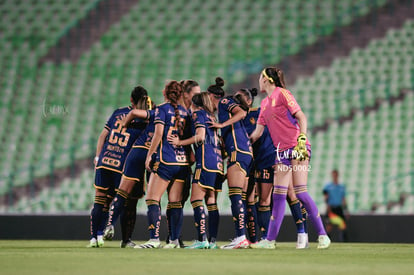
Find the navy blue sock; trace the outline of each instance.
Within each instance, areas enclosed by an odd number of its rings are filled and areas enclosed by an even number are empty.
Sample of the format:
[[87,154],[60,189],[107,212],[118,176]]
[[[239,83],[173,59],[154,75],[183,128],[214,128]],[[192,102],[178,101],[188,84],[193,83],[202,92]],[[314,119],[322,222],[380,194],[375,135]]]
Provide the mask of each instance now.
[[207,239],[206,230],[206,217],[203,202],[202,200],[196,200],[191,202],[193,208],[195,225],[197,232],[197,237],[198,241],[204,241]]
[[175,240],[179,239],[181,233],[181,229],[183,220],[183,211],[181,201],[177,202],[170,202],[171,208],[171,221],[170,219],[171,227],[171,231],[170,240]]
[[297,228],[297,233],[305,233],[302,216],[302,211],[301,209],[299,199],[298,201],[297,199],[289,203],[289,205],[292,215],[293,218]]
[[137,198],[129,198],[126,203],[125,209],[123,215],[121,215],[121,222],[122,240],[125,242],[131,239],[134,230],[136,218],[136,207],[138,200]]
[[248,224],[247,229],[248,227],[249,238],[252,243],[256,243],[257,241],[257,213],[256,206],[255,202],[253,202],[248,204],[247,208]]
[[271,206],[269,205],[260,205],[258,211],[258,223],[260,230],[262,234],[261,238],[266,240],[267,234],[271,213]]
[[308,233],[307,222],[307,212],[304,206],[303,205],[301,206],[302,218],[303,224],[305,233]]
[[245,211],[244,219],[245,229],[245,234],[247,234],[248,224],[247,206],[247,193],[243,191],[242,194],[242,198],[243,208]]
[[209,241],[212,242],[216,242],[217,237],[218,233],[218,229],[220,217],[219,212],[217,205],[218,204],[207,204],[208,214],[208,223],[209,237],[210,235]]
[[111,206],[109,214],[108,224],[115,225],[119,217],[123,215],[125,208],[125,203],[128,197],[128,193],[124,190],[118,189],[115,197]]
[[148,225],[149,225],[148,229],[150,232],[150,238],[153,239],[159,239],[159,230],[161,218],[160,213],[160,209],[159,202],[154,200],[146,200],[147,207],[148,209],[147,213]]
[[234,224],[235,225],[236,237],[240,236],[245,235],[245,210],[243,206],[242,197],[242,188],[236,187],[229,187],[229,195],[231,202],[231,206]]
[[90,222],[91,220],[90,229],[91,238],[96,238],[98,234],[102,220],[103,214],[102,214],[104,206],[105,206],[106,202],[106,196],[95,196],[94,203],[93,207],[91,211]]
[[168,243],[171,236],[171,206],[169,202],[167,205],[166,212],[166,216],[167,226],[168,232],[167,241]]

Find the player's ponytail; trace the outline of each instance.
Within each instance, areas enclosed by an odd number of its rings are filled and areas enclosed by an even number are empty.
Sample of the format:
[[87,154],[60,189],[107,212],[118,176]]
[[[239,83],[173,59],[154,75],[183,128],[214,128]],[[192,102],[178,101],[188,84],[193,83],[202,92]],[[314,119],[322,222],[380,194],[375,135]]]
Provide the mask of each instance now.
[[236,93],[233,97],[234,101],[245,111],[248,111],[249,109],[249,105],[246,100],[244,96],[240,93]]
[[180,113],[178,107],[178,103],[181,97],[182,91],[182,86],[179,82],[175,81],[170,81],[165,87],[165,95],[167,99],[173,107],[174,108],[175,118],[175,127],[177,127],[179,135],[179,137],[183,137],[184,126],[180,116]]
[[[249,89],[245,88],[243,88],[236,92],[234,96],[233,97],[236,102],[237,103],[238,103],[241,108],[246,111],[250,108],[254,100],[254,97],[257,96],[258,93],[256,88]],[[251,100],[251,104],[248,103],[246,99],[246,98],[250,100]]]
[[224,80],[220,77],[216,77],[215,82],[215,84],[211,85],[207,88],[207,92],[211,93],[215,95],[215,97],[220,98],[224,97],[225,93],[222,87],[224,86]]
[[137,106],[138,109],[147,109],[145,108],[141,108],[146,105],[145,104],[146,97],[148,96],[147,90],[143,87],[142,86],[138,86],[134,88],[131,93],[131,100],[133,104]]
[[284,78],[284,74],[282,70],[278,68],[274,67],[267,67],[269,68],[265,68],[262,72],[263,77],[267,79],[270,83],[275,85],[277,87],[286,88],[286,86]]

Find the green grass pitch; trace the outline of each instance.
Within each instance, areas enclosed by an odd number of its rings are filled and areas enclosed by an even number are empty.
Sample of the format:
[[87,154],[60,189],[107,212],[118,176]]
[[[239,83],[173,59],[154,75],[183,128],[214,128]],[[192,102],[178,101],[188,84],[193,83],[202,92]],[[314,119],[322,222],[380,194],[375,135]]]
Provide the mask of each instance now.
[[89,241],[26,241],[0,240],[0,274],[147,274],[302,274],[413,274],[414,266],[414,244],[378,244],[356,243],[335,243],[327,250],[316,250],[316,243],[311,243],[311,248],[304,250],[295,250],[295,243],[278,243],[276,250],[255,250],[251,249],[237,250],[190,250],[182,249],[168,250],[158,249],[154,250],[120,249],[118,241],[106,242],[104,248],[85,248]]

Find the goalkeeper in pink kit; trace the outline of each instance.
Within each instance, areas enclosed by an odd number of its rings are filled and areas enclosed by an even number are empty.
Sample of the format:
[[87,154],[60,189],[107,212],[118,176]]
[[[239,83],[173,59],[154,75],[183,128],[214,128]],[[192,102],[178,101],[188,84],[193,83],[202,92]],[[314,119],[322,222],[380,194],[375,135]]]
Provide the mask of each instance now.
[[[297,197],[305,207],[314,226],[319,236],[318,241],[318,249],[324,249],[328,248],[330,244],[330,240],[325,231],[319,212],[315,203],[307,191],[307,181],[311,148],[310,144],[306,137],[307,129],[307,119],[290,91],[286,90],[283,73],[280,69],[273,67],[269,67],[264,69],[260,75],[259,84],[261,92],[266,92],[267,96],[261,103],[261,112],[258,119],[256,128],[250,137],[253,143],[260,137],[264,130],[264,126],[268,127],[273,142],[276,149],[276,159],[274,167],[274,185],[272,214],[269,225],[267,238],[256,244],[250,246],[253,248],[275,248],[275,242],[284,216],[286,204],[286,199],[289,182],[293,182],[294,189]],[[298,240],[298,243],[302,242],[304,246],[307,242],[305,234],[302,240]]]

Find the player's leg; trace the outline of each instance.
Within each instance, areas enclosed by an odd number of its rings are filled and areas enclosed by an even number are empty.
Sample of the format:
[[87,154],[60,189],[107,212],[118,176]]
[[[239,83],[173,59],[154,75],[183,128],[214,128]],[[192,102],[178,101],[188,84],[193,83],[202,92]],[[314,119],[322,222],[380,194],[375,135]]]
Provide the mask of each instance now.
[[90,220],[90,234],[91,234],[89,247],[98,247],[98,230],[100,225],[102,221],[103,214],[103,210],[106,204],[107,199],[106,194],[106,190],[102,189],[100,189],[96,187],[95,190],[95,195],[93,207],[91,211]]
[[216,243],[217,238],[218,234],[218,230],[220,219],[220,215],[219,210],[217,204],[217,199],[218,193],[222,191],[222,187],[223,183],[226,179],[227,175],[216,174],[214,189],[216,191],[208,190],[206,194],[205,199],[207,205],[208,213],[208,220],[209,242],[209,249],[217,249],[218,247]]
[[[209,247],[209,243],[207,239],[206,222],[206,217],[203,200],[206,194],[206,189],[200,186],[196,180],[192,185],[191,196],[191,203],[193,208],[194,218],[195,225],[197,233],[197,240],[191,245],[185,248],[190,249],[206,249]],[[197,169],[195,174],[201,173],[201,169]]]
[[246,175],[246,171],[241,168],[239,163],[236,163],[227,168],[227,178],[229,189],[229,195],[231,202],[231,206],[232,214],[234,222],[236,237],[230,244],[222,246],[221,249],[226,249],[245,248],[249,246],[248,242],[245,235],[245,214],[246,210],[243,206],[242,199],[242,191],[245,184]]
[[303,249],[308,247],[308,237],[306,232],[305,232],[302,213],[301,204],[296,195],[293,187],[293,183],[292,180],[289,184],[287,199],[288,204],[294,221],[297,229],[297,241],[296,248],[299,249]]
[[217,204],[217,197],[218,193],[219,192],[215,191],[208,190],[205,197],[208,213],[208,217],[209,245],[209,249],[216,249],[218,248],[216,242],[218,233],[218,229],[220,218],[219,210]]
[[272,198],[273,200],[272,212],[269,224],[266,240],[262,241],[256,245],[250,247],[255,248],[260,248],[271,249],[275,248],[275,241],[278,235],[284,216],[286,203],[286,199],[289,183],[291,179],[292,175],[292,171],[288,165],[281,163],[279,163],[274,166],[275,167],[274,176],[274,185]]
[[258,223],[260,230],[262,234],[261,238],[262,240],[266,239],[271,213],[271,202],[273,186],[273,177],[274,179],[273,167],[268,169],[264,169],[260,171],[256,171],[255,176],[256,185],[258,189],[259,196],[258,219]]
[[183,219],[183,214],[182,197],[184,184],[184,180],[180,179],[176,179],[171,185],[169,189],[168,196],[170,207],[170,215],[171,213],[170,221],[171,233],[169,243],[163,247],[167,249],[170,248],[180,248],[179,239],[181,232],[182,225]]
[[330,244],[330,240],[326,233],[325,229],[323,225],[322,219],[315,203],[307,191],[307,184],[308,174],[309,160],[300,161],[296,160],[292,160],[292,170],[293,184],[294,188],[297,198],[301,201],[309,215],[309,217],[319,236],[318,243],[319,241],[318,248],[323,249],[328,248]]
[[116,224],[119,217],[123,215],[128,198],[129,194],[132,192],[137,180],[129,178],[125,176],[122,176],[120,185],[116,192],[116,195],[110,208],[108,222],[106,227],[104,231],[104,235],[105,239],[112,239],[115,233],[114,231],[114,227]]
[[161,177],[156,173],[152,172],[149,181],[147,194],[146,199],[147,209],[148,228],[150,232],[150,240],[146,243],[136,246],[136,248],[159,248],[161,245],[159,238],[159,232],[161,217],[161,212],[159,203],[163,193],[165,192],[168,186],[169,181]]
[[96,191],[95,192],[95,197],[90,219],[91,221],[91,237],[89,247],[98,247],[104,245],[103,236],[103,231],[107,218],[108,209],[110,201],[110,194],[114,187],[114,183],[111,184],[112,178],[112,172],[108,170],[104,169],[96,169],[95,174],[95,182],[94,186]]
[[121,218],[121,223],[122,237],[121,248],[127,247],[131,248],[135,246],[135,243],[131,239],[135,226],[137,212],[136,207],[139,199],[143,197],[145,193],[144,190],[143,182],[138,182],[134,187],[130,194],[126,203],[125,210]]
[[255,183],[254,174],[249,177],[247,192],[247,217],[246,222],[247,220],[246,228],[248,233],[249,239],[251,243],[256,243],[257,241],[257,231],[258,233],[257,226],[257,216],[256,195],[256,187]]

